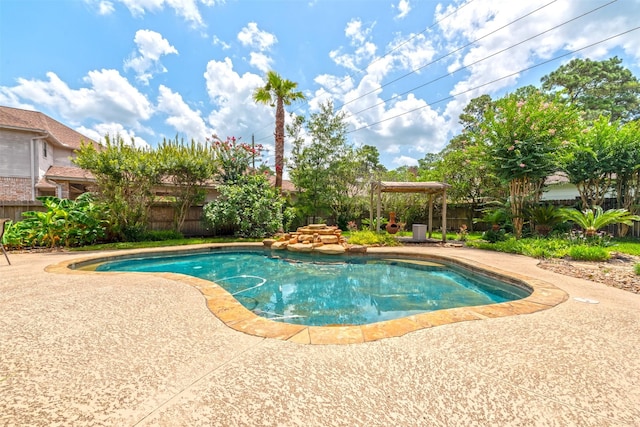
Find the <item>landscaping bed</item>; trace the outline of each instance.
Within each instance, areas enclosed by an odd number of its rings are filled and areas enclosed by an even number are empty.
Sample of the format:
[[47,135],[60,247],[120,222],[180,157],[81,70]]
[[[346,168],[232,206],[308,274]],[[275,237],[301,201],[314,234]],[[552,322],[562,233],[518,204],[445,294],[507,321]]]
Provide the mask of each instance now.
[[609,261],[599,262],[577,261],[566,258],[558,259],[544,259],[540,261],[539,266],[544,269],[568,276],[585,279],[621,289],[627,291],[640,294],[640,276],[634,272],[634,265],[640,262],[640,257],[616,252],[612,252]]

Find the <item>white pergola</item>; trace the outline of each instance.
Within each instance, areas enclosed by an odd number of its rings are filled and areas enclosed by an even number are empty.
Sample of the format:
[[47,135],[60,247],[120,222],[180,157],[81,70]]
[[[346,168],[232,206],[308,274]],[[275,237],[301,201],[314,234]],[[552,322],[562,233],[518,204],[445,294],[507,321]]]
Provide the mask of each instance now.
[[[428,236],[430,239],[432,234],[433,204],[434,195],[442,194],[443,201],[442,208],[442,241],[446,243],[446,211],[447,213],[446,191],[451,185],[439,182],[400,182],[378,181],[372,183],[371,187],[370,204],[370,223],[373,224],[373,213],[374,195],[377,195],[377,201],[376,218],[380,218],[381,212],[381,195],[383,192],[396,193],[421,193],[428,194],[429,199]],[[381,231],[379,221],[376,221],[377,227],[377,231]]]

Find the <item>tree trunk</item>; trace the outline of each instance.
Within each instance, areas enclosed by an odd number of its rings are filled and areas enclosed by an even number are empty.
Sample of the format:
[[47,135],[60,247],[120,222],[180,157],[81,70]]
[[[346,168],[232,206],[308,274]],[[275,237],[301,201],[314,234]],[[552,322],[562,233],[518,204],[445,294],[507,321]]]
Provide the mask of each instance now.
[[283,175],[284,161],[284,134],[285,120],[284,103],[282,98],[278,96],[276,104],[276,118],[275,141],[275,170],[276,168],[275,185],[276,189],[281,192]]

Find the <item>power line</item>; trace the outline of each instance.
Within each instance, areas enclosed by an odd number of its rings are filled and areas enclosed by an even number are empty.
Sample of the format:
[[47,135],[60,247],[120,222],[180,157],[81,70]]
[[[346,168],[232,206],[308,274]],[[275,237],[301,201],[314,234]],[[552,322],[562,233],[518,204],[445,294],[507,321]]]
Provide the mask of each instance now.
[[589,48],[640,29],[640,26],[628,30],[593,43],[578,49],[573,50],[540,63],[530,66],[509,74],[482,84],[466,90],[459,92],[429,103],[428,104],[378,121],[346,132],[347,135],[376,125],[414,112],[429,106],[437,104],[454,98],[458,96],[495,83],[526,71],[530,70]]
[[413,70],[382,85],[351,100],[344,103],[339,107],[336,107],[337,110],[372,93],[413,74],[437,62],[454,54],[499,31],[543,9],[556,2],[558,0],[552,0],[552,1],[498,28],[470,42],[465,45],[454,50]]
[[[603,8],[617,1],[618,0],[614,0],[607,3],[564,22],[535,35],[529,37],[519,42],[508,47],[504,48],[474,62],[466,65],[459,68],[420,85],[412,88],[402,93],[393,96],[356,112],[350,113],[345,116],[345,118],[351,117],[392,100],[401,97],[418,89],[420,89],[444,78],[451,76],[455,73],[470,67],[507,51],[554,30]],[[370,92],[356,99],[358,99],[373,92]]]
[[[404,45],[408,43],[435,26],[439,23],[447,19],[455,14],[462,9],[476,0],[469,0],[464,3],[442,18],[437,20],[431,25],[420,32],[412,36],[403,42],[398,44],[393,48],[387,51],[381,56],[374,59],[362,70],[357,71],[361,74],[368,68],[375,63],[381,60]],[[328,89],[331,90],[343,84],[348,79],[354,76],[347,72],[347,76],[343,78],[340,82]],[[258,138],[256,141],[261,141],[270,137],[271,135]],[[268,127],[272,127],[273,124],[265,126],[255,133],[259,132]],[[297,111],[302,107],[300,106],[293,110],[291,113]],[[304,101],[303,105],[309,103]]]

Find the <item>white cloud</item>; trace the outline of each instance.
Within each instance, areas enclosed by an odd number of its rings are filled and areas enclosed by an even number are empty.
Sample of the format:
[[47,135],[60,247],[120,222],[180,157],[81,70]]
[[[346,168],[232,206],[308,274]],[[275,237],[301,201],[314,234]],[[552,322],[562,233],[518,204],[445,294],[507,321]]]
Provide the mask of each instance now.
[[218,37],[214,35],[212,41],[214,45],[219,45],[223,50],[227,50],[231,48],[231,45],[225,42]]
[[120,136],[125,144],[143,148],[149,148],[150,146],[144,139],[136,135],[134,131],[126,129],[119,123],[102,123],[94,125],[92,128],[87,128],[83,126],[78,127],[74,130],[98,142],[104,142],[104,137],[108,134],[112,141],[118,136]]
[[209,61],[204,76],[209,97],[215,108],[209,115],[208,120],[213,128],[213,132],[217,133],[221,138],[228,136],[242,136],[237,133],[247,128],[258,129],[272,121],[272,116],[268,108],[256,105],[252,98],[253,89],[264,84],[261,77],[252,73],[246,73],[241,76],[233,69],[233,63],[229,57],[223,61]]
[[164,121],[174,128],[179,133],[183,133],[187,140],[194,139],[198,141],[203,141],[213,133],[207,126],[201,115],[200,111],[191,109],[179,93],[176,93],[163,85],[160,85],[159,89],[158,104],[157,109],[161,112],[165,113],[169,116]]
[[149,30],[137,30],[134,40],[136,44],[139,55],[133,56],[124,62],[124,70],[133,69],[136,74],[136,79],[147,85],[155,73],[163,73],[167,71],[160,61],[161,56],[171,54],[178,54],[178,51],[159,33]]
[[350,39],[353,46],[363,45],[370,36],[372,31],[373,26],[364,29],[362,22],[358,19],[351,19],[347,24],[345,30],[345,35]]
[[143,129],[141,122],[148,120],[153,112],[152,106],[143,94],[134,87],[116,70],[102,70],[90,71],[83,80],[89,86],[78,89],[72,89],[53,72],[46,73],[48,80],[28,80],[20,77],[16,86],[3,88],[3,93],[8,96],[48,108],[57,112],[65,119],[77,124],[89,118],[105,122],[117,122],[136,129]]
[[400,146],[397,144],[390,144],[385,148],[384,152],[386,153],[395,154],[400,153]]
[[399,167],[402,166],[417,166],[418,164],[418,159],[403,155],[401,156],[395,157],[392,161],[393,164]]
[[258,69],[264,73],[268,72],[271,68],[271,65],[273,61],[270,57],[262,53],[256,52],[250,52],[250,64]]
[[17,94],[13,92],[11,88],[3,86],[0,86],[0,105],[6,106],[28,110],[37,111],[37,110],[33,104],[23,102]]
[[238,33],[237,37],[242,45],[262,52],[270,49],[272,45],[277,42],[277,38],[273,34],[260,30],[256,22],[251,22]]
[[[513,2],[508,0],[475,0],[459,10],[451,18],[444,18],[458,6],[454,5],[437,10],[436,18],[445,42],[450,46],[461,46],[482,37],[480,41],[455,56],[448,69],[451,73],[460,64],[466,66],[465,75],[449,92],[455,95],[464,92],[448,104],[445,113],[451,120],[453,128],[462,109],[471,99],[486,93],[499,96],[507,89],[516,87],[521,77],[519,71],[553,57],[564,51],[575,50],[636,26],[640,18],[640,7],[625,7],[623,14],[621,6],[611,5],[567,24],[562,24],[597,7],[594,3],[575,0],[553,3],[508,27],[486,37],[491,32],[521,17],[541,6],[530,3]],[[611,49],[621,45],[625,51],[640,60],[640,46],[637,42],[637,35],[631,34],[576,53],[574,57],[587,57],[598,60],[611,56]],[[491,55],[539,34],[533,39],[486,60]],[[487,86],[477,87],[483,84],[510,75],[514,75]],[[640,6],[640,1],[632,0],[636,6]],[[560,25],[557,29],[544,33],[551,28]]]
[[412,34],[397,37],[388,47],[389,54],[393,61],[393,63],[398,65],[400,69],[409,71],[418,70],[428,64],[436,56],[437,50],[434,46],[433,41],[427,37],[424,33],[420,34]]
[[[174,10],[176,14],[192,24],[193,27],[203,27],[204,25],[196,0],[85,0],[86,3],[96,5],[99,14],[106,15],[114,12],[114,1],[120,3],[126,7],[134,17],[142,17],[148,12],[154,13],[163,10],[165,6]],[[224,4],[224,1],[206,0],[200,0],[200,3],[208,7],[218,4]]]
[[98,7],[98,13],[101,15],[108,15],[114,12],[115,9],[113,3],[110,1],[104,0],[106,1],[100,1]]
[[[263,145],[265,149],[264,156],[270,166],[274,166],[273,149],[275,119],[274,118],[275,108],[268,105],[256,104],[252,98],[253,90],[265,84],[261,76],[248,72],[240,75],[233,68],[233,63],[230,58],[226,58],[222,61],[209,61],[204,77],[205,77],[208,95],[215,107],[208,116],[208,122],[213,132],[223,139],[229,136],[242,137],[244,142],[250,142],[252,131],[255,135],[255,143]],[[286,142],[285,147],[285,157],[291,149]],[[288,113],[286,116],[287,124],[290,119]]]
[[398,15],[396,15],[396,19],[401,19],[407,16],[410,11],[411,11],[411,7],[408,0],[400,0],[396,8],[397,8],[398,12]]
[[377,49],[376,45],[370,42],[371,33],[375,24],[365,28],[359,19],[352,19],[347,24],[345,28],[345,35],[349,40],[350,46],[354,47],[355,51],[351,53],[344,53],[345,48],[343,47],[330,51],[329,56],[335,63],[350,70],[359,71],[359,67],[373,58]]

